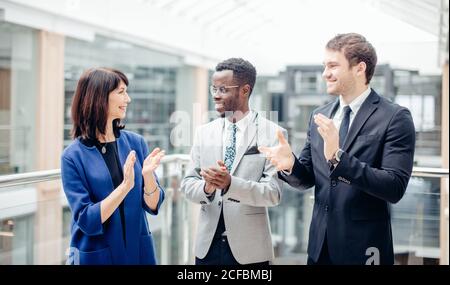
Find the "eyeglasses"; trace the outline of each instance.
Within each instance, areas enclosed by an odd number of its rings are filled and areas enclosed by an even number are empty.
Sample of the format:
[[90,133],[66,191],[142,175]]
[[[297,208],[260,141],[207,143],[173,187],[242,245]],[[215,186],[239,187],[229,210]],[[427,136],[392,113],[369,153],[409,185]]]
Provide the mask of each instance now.
[[210,87],[210,93],[212,96],[216,96],[215,95],[218,91],[220,96],[227,94],[228,90],[228,89],[240,87],[239,85],[231,86],[226,86],[216,87],[212,85]]

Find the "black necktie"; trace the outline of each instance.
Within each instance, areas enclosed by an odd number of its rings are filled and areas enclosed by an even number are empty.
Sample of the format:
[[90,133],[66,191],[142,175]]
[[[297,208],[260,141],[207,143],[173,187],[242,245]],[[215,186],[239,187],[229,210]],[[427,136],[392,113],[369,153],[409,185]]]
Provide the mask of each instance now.
[[340,126],[339,133],[339,144],[341,148],[343,147],[348,130],[349,129],[350,117],[351,110],[349,106],[345,106],[343,109],[344,116]]

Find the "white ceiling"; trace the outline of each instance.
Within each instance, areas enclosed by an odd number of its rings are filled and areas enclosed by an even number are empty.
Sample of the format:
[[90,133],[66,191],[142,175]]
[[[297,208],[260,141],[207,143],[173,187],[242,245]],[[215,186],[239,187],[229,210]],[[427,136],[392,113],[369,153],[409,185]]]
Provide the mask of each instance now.
[[[46,28],[64,32],[63,23],[69,18],[79,23],[92,25],[95,31],[102,30],[102,34],[122,38],[131,37],[184,55],[186,63],[211,65],[218,60],[234,56],[245,57],[255,64],[260,74],[274,74],[284,69],[287,64],[321,64],[323,49],[327,41],[337,33],[356,32],[363,34],[377,49],[380,63],[389,63],[395,67],[417,69],[426,73],[439,73],[438,59],[439,9],[442,0],[398,0],[394,1],[380,0],[188,0],[14,0],[7,1],[0,0],[0,9],[3,3],[12,3],[23,6],[34,7],[54,14],[55,18]],[[71,36],[78,31],[70,31]]]
[[140,4],[151,9],[159,9],[171,17],[192,22],[200,26],[209,41],[215,41],[215,49],[224,57],[241,55],[259,62],[265,62],[262,69],[270,72],[289,64],[321,64],[323,47],[329,39],[338,33],[351,32],[358,32],[366,36],[378,50],[380,62],[387,63],[403,68],[419,69],[424,72],[432,73],[438,71],[437,55],[438,51],[439,15],[440,0],[346,0],[340,1],[330,0],[208,0],[138,0]]

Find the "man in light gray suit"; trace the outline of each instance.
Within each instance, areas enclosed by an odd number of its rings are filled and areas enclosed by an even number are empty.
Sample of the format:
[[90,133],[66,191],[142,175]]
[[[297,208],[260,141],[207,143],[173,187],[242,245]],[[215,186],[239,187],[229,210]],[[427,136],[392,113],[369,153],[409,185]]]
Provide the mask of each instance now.
[[259,145],[277,145],[276,131],[281,130],[286,136],[286,131],[249,108],[248,102],[255,83],[256,71],[252,64],[240,58],[231,58],[218,64],[212,78],[211,94],[214,99],[216,111],[220,114],[220,118],[201,126],[197,129],[191,153],[192,159],[190,169],[182,182],[181,189],[189,200],[201,204],[195,250],[196,264],[207,265],[268,264],[273,260],[273,248],[267,207],[276,206],[281,201],[281,183],[278,179],[275,169],[258,150]]

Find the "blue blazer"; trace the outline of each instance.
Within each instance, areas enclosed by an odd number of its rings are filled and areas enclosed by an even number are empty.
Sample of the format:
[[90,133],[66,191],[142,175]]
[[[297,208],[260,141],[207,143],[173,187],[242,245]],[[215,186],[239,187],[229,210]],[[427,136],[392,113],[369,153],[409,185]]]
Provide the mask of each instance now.
[[[332,262],[338,264],[363,264],[377,258],[380,264],[394,264],[389,204],[398,202],[404,194],[412,171],[415,145],[415,130],[409,110],[386,100],[372,90],[358,112],[351,125],[343,148],[344,152],[339,163],[335,169],[331,169],[323,154],[323,141],[311,116],[305,147],[295,161],[292,174],[288,176],[279,172],[279,177],[295,187],[305,189],[315,186],[315,199],[309,236],[308,254],[314,261],[318,260],[326,234],[329,254]],[[313,114],[321,113],[330,118],[339,106],[339,100],[314,110]]]
[[156,264],[155,254],[152,236],[148,226],[145,211],[151,214],[156,215],[165,195],[163,190],[159,183],[160,197],[155,213],[147,206],[143,198],[143,188],[142,165],[149,152],[147,144],[141,136],[127,131],[122,130],[117,140],[118,152],[121,164],[123,166],[130,151],[135,150],[137,159],[134,167],[135,175],[135,186],[127,195],[124,200],[126,246],[123,237],[122,224],[118,208],[105,223],[101,224],[100,202],[108,196],[114,189],[110,173],[102,156],[95,146],[89,147],[81,143],[80,139],[76,139],[64,150],[61,160],[61,167],[63,188],[72,212],[71,239],[71,244],[68,264]]

